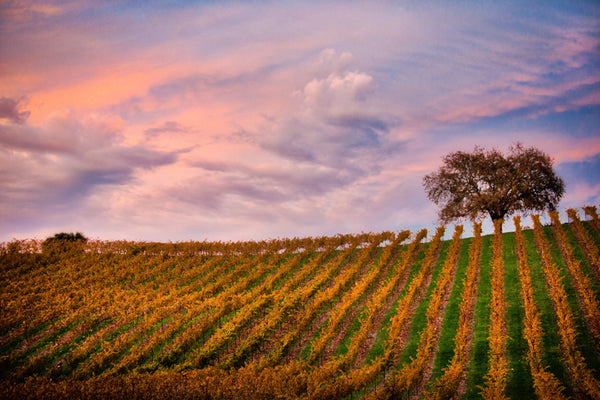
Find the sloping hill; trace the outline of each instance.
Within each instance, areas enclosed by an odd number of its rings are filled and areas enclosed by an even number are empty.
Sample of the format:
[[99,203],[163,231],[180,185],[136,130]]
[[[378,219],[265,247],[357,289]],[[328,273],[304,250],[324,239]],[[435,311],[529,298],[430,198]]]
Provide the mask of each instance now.
[[1,397],[6,398],[311,398],[476,398],[502,396],[510,398],[600,398],[600,223],[595,208],[586,207],[585,214],[591,221],[581,221],[575,210],[569,211],[569,223],[560,223],[557,213],[549,213],[554,224],[542,227],[537,216],[532,216],[533,229],[520,229],[521,219],[516,219],[517,232],[481,236],[478,224],[469,238],[463,238],[463,226],[454,226],[452,240],[442,241],[445,227],[432,233],[408,231],[238,243],[170,243],[91,242],[42,251],[40,242],[28,241],[5,243],[0,258],[0,327]]

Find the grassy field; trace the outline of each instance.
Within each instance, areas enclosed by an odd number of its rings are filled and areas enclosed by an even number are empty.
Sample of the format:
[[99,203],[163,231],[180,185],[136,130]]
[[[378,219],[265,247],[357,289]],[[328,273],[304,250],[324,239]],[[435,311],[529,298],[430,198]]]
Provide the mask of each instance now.
[[550,213],[553,223],[542,226],[536,217],[516,221],[517,231],[481,236],[479,224],[470,232],[462,232],[462,226],[442,227],[435,232],[389,232],[238,243],[203,242],[157,243],[87,241],[43,246],[39,241],[15,241],[3,244],[0,256],[0,398],[232,398],[386,399],[393,398],[512,398],[600,398],[600,222],[594,208],[570,212],[567,223]]

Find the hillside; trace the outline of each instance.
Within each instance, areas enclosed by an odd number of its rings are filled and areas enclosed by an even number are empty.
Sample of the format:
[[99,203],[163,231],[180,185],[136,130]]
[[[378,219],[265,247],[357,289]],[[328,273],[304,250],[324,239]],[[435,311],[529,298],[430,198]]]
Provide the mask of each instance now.
[[[440,228],[435,232],[390,232],[239,243],[195,242],[165,244],[91,241],[60,248],[42,248],[39,241],[17,241],[4,244],[0,258],[0,398],[366,398],[452,398],[476,399],[504,395],[511,399],[544,398],[600,398],[600,221],[593,206],[580,211],[569,210],[569,222],[563,223],[551,212],[552,225],[542,226],[537,216],[515,221],[517,232],[481,236],[479,224],[469,233],[460,226]],[[446,229],[453,235],[451,240],[441,241]]]

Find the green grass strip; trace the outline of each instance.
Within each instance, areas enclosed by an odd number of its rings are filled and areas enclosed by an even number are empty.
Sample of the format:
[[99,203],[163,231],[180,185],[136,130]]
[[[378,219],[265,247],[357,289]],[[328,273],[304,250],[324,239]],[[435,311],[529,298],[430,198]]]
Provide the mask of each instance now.
[[543,364],[547,367],[548,372],[552,373],[563,385],[565,388],[564,394],[569,397],[573,396],[572,388],[568,378],[567,372],[565,367],[561,360],[560,337],[555,313],[542,267],[542,262],[536,246],[533,231],[530,229],[523,231],[528,262],[530,269],[534,294],[534,300],[540,314],[540,319],[541,325],[544,335],[542,339],[542,343],[544,350]]
[[504,244],[503,249],[503,258],[505,271],[504,284],[504,294],[507,307],[505,316],[508,338],[506,351],[509,362],[509,371],[506,389],[506,393],[510,399],[532,399],[536,398],[533,386],[533,380],[526,357],[528,350],[528,345],[523,333],[525,312],[521,294],[515,239],[515,234],[511,232],[503,235]]
[[447,255],[447,251],[451,241],[444,241],[441,246],[441,250],[431,272],[431,280],[424,295],[417,307],[410,323],[409,332],[404,348],[401,353],[399,366],[401,367],[405,364],[410,362],[410,360],[416,356],[421,336],[421,333],[427,324],[427,318],[426,313],[429,306],[429,301],[436,285]]
[[474,312],[473,335],[471,347],[466,385],[467,385],[464,399],[481,399],[478,386],[484,386],[484,377],[489,368],[489,352],[488,329],[490,321],[490,312],[489,305],[491,301],[491,249],[492,235],[487,235],[482,238],[481,261],[480,273],[475,301]]
[[415,276],[419,273],[426,250],[429,245],[428,243],[422,246],[421,246],[413,263],[409,267],[409,274],[403,288],[391,307],[384,315],[382,322],[379,329],[376,334],[375,339],[365,358],[364,364],[368,365],[384,354],[385,344],[388,338],[388,330],[390,326],[392,317],[397,314],[398,302],[405,296],[408,289]]
[[576,290],[567,269],[566,264],[557,243],[552,226],[543,227],[545,238],[549,243],[554,262],[560,271],[560,274],[563,278],[562,282],[565,288],[567,295],[567,299],[574,317],[576,332],[577,330],[577,346],[579,350],[584,358],[587,365],[594,373],[595,378],[600,380],[600,360],[595,348],[591,333],[585,320],[583,311],[580,305]]
[[433,382],[442,375],[443,369],[447,366],[454,355],[454,343],[460,311],[459,306],[463,300],[462,295],[467,266],[469,261],[469,254],[472,238],[465,238],[462,242],[455,274],[454,284],[451,290],[441,326],[439,338],[437,344],[437,350],[434,361],[430,382]]
[[564,230],[568,240],[569,244],[573,250],[573,254],[576,258],[579,263],[584,274],[589,277],[589,281],[592,289],[596,295],[596,299],[600,300],[600,286],[597,281],[592,270],[589,262],[585,254],[586,250],[582,246],[577,239],[572,227],[571,224],[562,224],[563,230]]

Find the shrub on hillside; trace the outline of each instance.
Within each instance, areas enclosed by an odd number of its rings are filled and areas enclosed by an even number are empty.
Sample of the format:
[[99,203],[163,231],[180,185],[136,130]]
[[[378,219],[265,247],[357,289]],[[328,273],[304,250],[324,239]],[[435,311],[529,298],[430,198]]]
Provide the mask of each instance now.
[[42,252],[46,257],[53,258],[60,256],[62,254],[71,252],[81,250],[82,245],[86,243],[88,239],[79,232],[75,233],[66,233],[62,232],[56,234],[52,237],[47,238],[42,244]]

